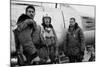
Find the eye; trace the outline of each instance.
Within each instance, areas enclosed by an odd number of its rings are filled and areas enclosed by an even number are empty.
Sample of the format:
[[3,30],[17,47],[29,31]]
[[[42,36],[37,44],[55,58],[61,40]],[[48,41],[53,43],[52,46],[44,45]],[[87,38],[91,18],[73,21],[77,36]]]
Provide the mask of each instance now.
[[31,13],[31,11],[27,11],[30,13]]
[[34,13],[34,11],[30,11],[33,13]]

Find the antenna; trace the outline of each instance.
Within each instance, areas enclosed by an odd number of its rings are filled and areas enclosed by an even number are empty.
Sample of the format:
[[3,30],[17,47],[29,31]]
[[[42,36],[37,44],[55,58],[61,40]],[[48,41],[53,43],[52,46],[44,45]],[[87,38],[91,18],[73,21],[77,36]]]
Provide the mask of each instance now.
[[55,3],[55,8],[57,8],[57,3]]

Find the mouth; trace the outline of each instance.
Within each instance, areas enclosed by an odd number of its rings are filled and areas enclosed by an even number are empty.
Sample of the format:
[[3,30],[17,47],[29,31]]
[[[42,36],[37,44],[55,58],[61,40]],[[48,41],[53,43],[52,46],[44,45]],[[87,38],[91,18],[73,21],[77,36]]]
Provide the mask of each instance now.
[[33,15],[30,15],[31,18],[33,18]]

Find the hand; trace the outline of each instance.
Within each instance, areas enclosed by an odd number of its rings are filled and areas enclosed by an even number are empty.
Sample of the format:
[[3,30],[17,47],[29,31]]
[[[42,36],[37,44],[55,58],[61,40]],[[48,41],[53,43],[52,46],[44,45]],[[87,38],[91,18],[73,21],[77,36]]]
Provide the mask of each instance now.
[[31,19],[26,19],[24,22],[27,24],[32,24],[34,21]]
[[22,23],[18,25],[18,30],[20,31],[27,27],[27,24],[26,23]]

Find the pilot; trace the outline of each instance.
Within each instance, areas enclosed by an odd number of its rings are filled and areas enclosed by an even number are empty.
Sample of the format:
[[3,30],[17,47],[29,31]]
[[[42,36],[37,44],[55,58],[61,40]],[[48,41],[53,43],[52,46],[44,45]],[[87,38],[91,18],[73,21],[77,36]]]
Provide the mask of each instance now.
[[[42,20],[42,24],[41,31],[42,39],[44,42],[45,47],[47,51],[47,61],[51,60],[51,63],[55,63],[55,49],[57,38],[55,31],[51,23],[51,17],[47,15],[43,17]],[[50,58],[50,59],[49,60],[49,58]]]
[[73,62],[81,62],[83,58],[85,48],[85,44],[84,35],[82,30],[79,26],[77,22],[76,24],[76,20],[73,16],[71,19],[70,17],[70,24],[66,35],[65,42],[65,55],[69,57],[69,61],[72,63]]

